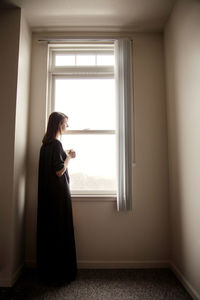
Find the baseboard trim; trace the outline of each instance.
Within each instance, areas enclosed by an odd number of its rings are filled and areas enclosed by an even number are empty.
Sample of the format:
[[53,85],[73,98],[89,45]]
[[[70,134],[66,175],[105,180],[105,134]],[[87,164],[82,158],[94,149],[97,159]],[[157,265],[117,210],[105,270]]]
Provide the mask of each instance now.
[[[77,261],[78,269],[130,269],[149,268],[169,268],[169,261],[95,261],[79,260],[81,261]],[[37,263],[33,260],[27,260],[25,264],[26,267],[35,268]]]
[[10,278],[1,278],[0,276],[0,287],[11,287],[11,282]]
[[151,268],[169,268],[169,262],[167,261],[78,261],[78,268],[81,269],[132,269]]
[[24,269],[24,264],[23,264],[12,274],[11,279],[11,285],[13,286],[16,281],[17,281],[20,276],[22,272],[23,267]]
[[19,278],[23,268],[23,265],[21,265],[15,272],[10,275],[12,276],[5,278],[1,278],[0,276],[0,286],[3,287],[12,287],[17,280]]
[[193,299],[194,300],[200,300],[200,295],[193,287],[181,272],[176,265],[172,262],[170,262],[170,267],[171,269],[180,281],[191,296]]

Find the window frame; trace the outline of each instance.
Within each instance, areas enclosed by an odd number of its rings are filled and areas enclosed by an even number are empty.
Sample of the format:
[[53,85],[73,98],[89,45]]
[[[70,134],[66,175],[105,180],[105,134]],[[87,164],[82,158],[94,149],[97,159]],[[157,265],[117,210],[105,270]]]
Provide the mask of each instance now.
[[[72,46],[70,50],[68,45],[64,45],[60,46],[56,45],[49,45],[49,58],[48,81],[48,88],[47,111],[48,115],[55,110],[55,87],[56,79],[63,78],[63,79],[86,78],[96,79],[101,78],[106,79],[115,79],[114,69],[114,65],[112,66],[93,65],[87,66],[79,65],[81,66],[55,66],[55,58],[57,54],[84,54],[114,54],[114,43],[107,43],[109,44],[95,46],[89,50],[85,49],[89,46],[84,44],[80,45],[80,51],[76,50],[72,50],[78,45]],[[106,201],[117,201],[117,190],[115,191],[72,191],[72,196],[75,201],[79,201],[80,198],[87,198],[91,201],[97,201],[102,198]],[[112,134],[116,136],[116,130],[68,130],[64,135],[73,134]]]

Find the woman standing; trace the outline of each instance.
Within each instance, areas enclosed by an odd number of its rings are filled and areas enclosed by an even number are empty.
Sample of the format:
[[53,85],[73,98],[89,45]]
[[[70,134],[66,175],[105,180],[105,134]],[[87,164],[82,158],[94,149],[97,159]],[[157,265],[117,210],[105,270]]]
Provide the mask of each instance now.
[[68,125],[68,118],[64,113],[53,112],[49,117],[47,129],[43,139],[43,144],[40,150],[39,169],[38,194],[37,238],[37,264],[39,273],[42,278],[53,283],[68,282],[75,279],[77,274],[77,269],[76,252],[74,234],[72,208],[69,185],[68,164],[71,158],[75,158],[75,152],[72,150],[68,150],[64,151],[59,138],[67,129]]

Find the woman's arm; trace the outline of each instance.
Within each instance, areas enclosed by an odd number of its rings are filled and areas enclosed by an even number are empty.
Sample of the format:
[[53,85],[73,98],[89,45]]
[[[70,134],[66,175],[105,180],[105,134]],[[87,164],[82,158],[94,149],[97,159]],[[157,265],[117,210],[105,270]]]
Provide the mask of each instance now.
[[64,167],[60,170],[56,172],[56,175],[59,177],[61,177],[64,173],[66,170],[68,166],[69,160],[72,158],[68,155],[65,160],[64,163]]
[[67,156],[64,162],[64,167],[60,170],[56,172],[56,175],[59,177],[61,177],[64,173],[66,170],[68,166],[69,161],[70,159],[75,157],[75,152],[71,149],[69,150],[64,151],[66,152]]

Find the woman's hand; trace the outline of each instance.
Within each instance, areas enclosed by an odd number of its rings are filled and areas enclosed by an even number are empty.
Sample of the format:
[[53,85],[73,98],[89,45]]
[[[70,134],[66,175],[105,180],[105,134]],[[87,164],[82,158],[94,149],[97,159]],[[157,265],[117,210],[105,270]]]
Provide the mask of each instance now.
[[65,150],[65,151],[67,155],[70,159],[73,158],[77,157],[76,156],[76,152],[72,149],[68,150]]

